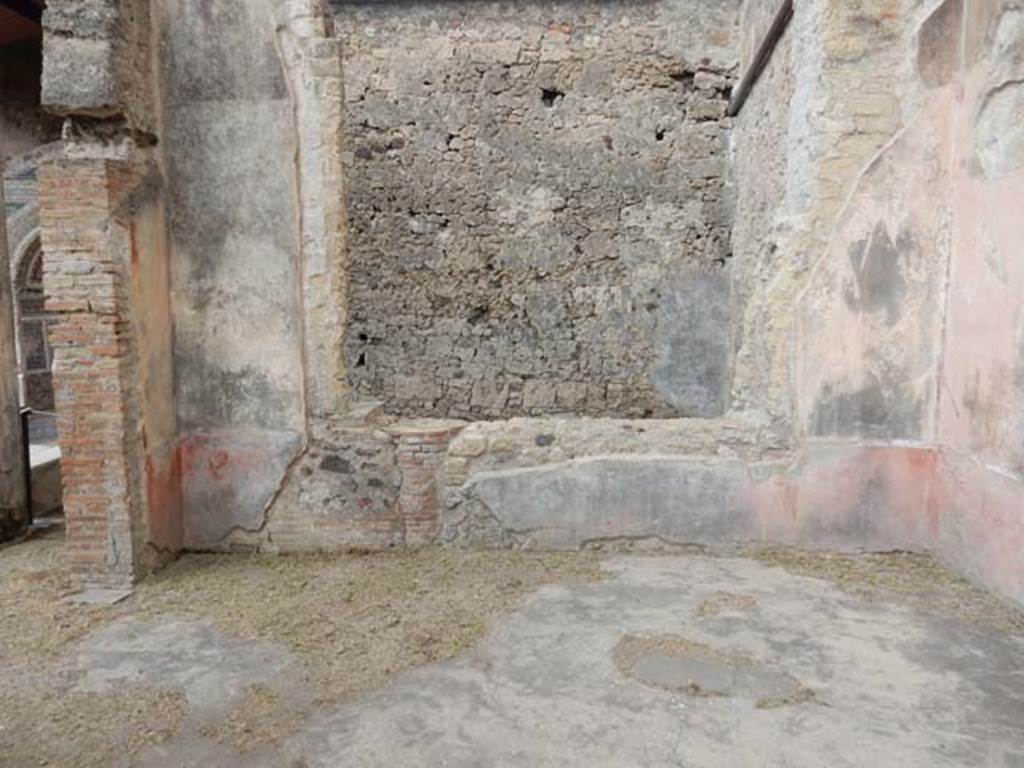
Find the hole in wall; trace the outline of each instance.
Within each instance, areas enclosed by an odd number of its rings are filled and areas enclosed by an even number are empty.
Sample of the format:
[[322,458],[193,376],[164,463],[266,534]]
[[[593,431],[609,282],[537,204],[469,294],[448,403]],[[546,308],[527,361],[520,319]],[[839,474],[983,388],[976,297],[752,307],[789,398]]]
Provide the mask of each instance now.
[[663,141],[667,132],[663,129],[660,128],[655,130],[655,140],[659,142]]
[[550,108],[554,107],[556,103],[564,99],[565,93],[555,88],[542,88],[541,100],[544,106]]
[[670,79],[681,85],[685,91],[691,90],[694,86],[695,72],[687,70],[681,70],[681,71],[670,74]]

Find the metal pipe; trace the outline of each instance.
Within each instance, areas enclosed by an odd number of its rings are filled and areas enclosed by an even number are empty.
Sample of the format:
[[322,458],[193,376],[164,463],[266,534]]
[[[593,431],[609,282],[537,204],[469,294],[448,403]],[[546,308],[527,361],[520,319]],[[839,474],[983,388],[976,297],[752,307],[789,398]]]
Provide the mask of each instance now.
[[32,413],[32,408],[21,408],[20,413],[22,440],[22,448],[24,468],[25,504],[27,519],[27,526],[30,527],[34,524],[33,515],[32,482],[30,439],[30,420]]
[[754,58],[744,74],[739,85],[734,93],[727,110],[727,115],[733,117],[739,114],[753,87],[767,66],[776,47],[794,14],[794,5],[793,0],[785,0],[779,9]]

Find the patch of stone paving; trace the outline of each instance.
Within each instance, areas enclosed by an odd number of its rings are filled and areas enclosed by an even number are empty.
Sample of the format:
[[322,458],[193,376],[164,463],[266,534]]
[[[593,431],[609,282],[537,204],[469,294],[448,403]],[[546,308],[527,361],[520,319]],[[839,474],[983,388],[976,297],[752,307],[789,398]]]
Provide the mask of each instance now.
[[225,718],[241,703],[250,687],[258,685],[269,686],[286,698],[291,706],[301,706],[309,696],[303,692],[299,668],[294,657],[287,649],[272,643],[228,637],[210,622],[177,620],[145,621],[125,618],[87,637],[78,648],[78,665],[84,676],[77,688],[84,691],[105,692],[127,684],[138,684],[183,692],[189,704],[189,727],[200,727]]
[[[942,620],[897,602],[867,601],[829,584],[745,559],[684,557],[613,560],[614,579],[581,587],[540,589],[521,610],[493,629],[479,647],[453,660],[405,673],[387,688],[312,718],[282,750],[282,758],[308,766],[620,766],[837,766],[887,765],[918,766],[1013,765],[1024,753],[1024,686],[1014,682],[1024,648],[1024,638],[952,619]],[[623,638],[683,638],[697,654],[640,653],[629,675],[614,660]],[[739,603],[758,610],[701,613],[700,606],[718,592],[745,597]],[[681,690],[691,676],[727,694],[699,698]]]
[[[544,587],[491,631],[478,646],[448,661],[408,671],[381,690],[314,712],[300,701],[302,684],[289,653],[276,645],[228,638],[209,623],[173,621],[157,625],[128,619],[88,638],[80,652],[85,685],[104,690],[131,681],[183,690],[193,709],[193,724],[172,741],[149,748],[127,765],[143,768],[315,768],[319,766],[451,766],[692,766],[703,768],[746,766],[929,766],[1014,765],[1024,758],[1024,685],[1024,637],[955,615],[942,617],[900,600],[866,599],[829,583],[749,559],[692,557],[624,557],[608,562],[615,578],[585,585]],[[296,733],[279,746],[266,744],[244,753],[210,738],[197,719],[220,723],[256,685],[293,696],[282,703],[302,714]]]
[[618,667],[624,674],[650,686],[698,697],[734,697],[754,700],[759,708],[799,703],[811,700],[814,695],[791,676],[760,663],[749,656],[691,641],[678,635],[661,635],[646,637],[627,635],[616,646],[613,656]]

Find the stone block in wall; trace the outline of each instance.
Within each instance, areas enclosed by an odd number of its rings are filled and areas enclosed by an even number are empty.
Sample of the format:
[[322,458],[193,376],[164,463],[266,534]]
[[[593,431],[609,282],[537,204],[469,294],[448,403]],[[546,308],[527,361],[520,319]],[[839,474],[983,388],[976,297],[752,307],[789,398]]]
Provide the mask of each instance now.
[[116,115],[119,111],[119,100],[114,72],[114,46],[110,40],[59,38],[47,36],[42,99],[49,108],[61,112],[103,117]]
[[148,0],[50,0],[43,16],[44,40],[44,62],[41,99],[44,107],[54,113],[104,118],[124,118],[133,129],[154,134],[153,93],[156,87],[152,77],[150,38],[150,8]]

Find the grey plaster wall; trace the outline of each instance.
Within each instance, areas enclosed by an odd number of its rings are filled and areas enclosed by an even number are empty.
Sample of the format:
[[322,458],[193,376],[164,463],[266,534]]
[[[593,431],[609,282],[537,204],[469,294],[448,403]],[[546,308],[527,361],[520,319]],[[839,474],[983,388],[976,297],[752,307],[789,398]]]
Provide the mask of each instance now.
[[168,216],[172,253],[175,385],[180,433],[185,540],[186,547],[213,547],[232,531],[258,531],[263,524],[266,509],[303,442],[305,423],[303,384],[303,312],[300,298],[298,213],[292,104],[275,38],[280,8],[274,0],[160,0],[161,143],[169,189]]
[[730,253],[725,185],[727,124],[723,117],[734,74],[737,3],[730,0],[500,4],[488,2],[387,3],[335,0],[336,21],[344,44],[350,174],[350,291],[347,366],[356,392],[383,400],[398,414],[489,418],[566,412],[637,417],[715,415],[724,411],[729,377],[729,283],[721,277]]
[[298,301],[296,211],[293,128],[286,85],[274,40],[276,2],[231,0],[212,4],[195,0],[161,0],[161,51],[164,155],[170,188],[170,227],[174,253],[173,290],[176,325],[176,381],[181,425],[184,432],[215,428],[252,427],[295,431],[302,423],[301,309]]

